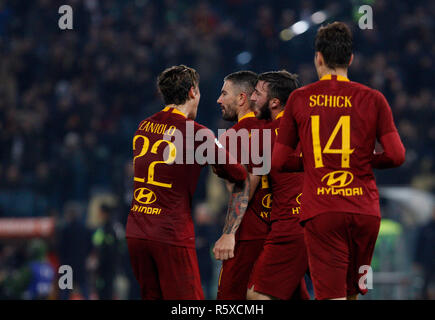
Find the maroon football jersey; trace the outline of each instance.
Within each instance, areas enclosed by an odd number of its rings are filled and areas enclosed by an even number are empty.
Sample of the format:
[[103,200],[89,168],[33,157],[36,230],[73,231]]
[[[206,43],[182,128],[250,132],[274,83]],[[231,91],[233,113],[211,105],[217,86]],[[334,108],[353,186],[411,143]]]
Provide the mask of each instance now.
[[284,115],[281,121],[277,143],[295,148],[299,137],[303,155],[304,173],[304,184],[301,205],[301,220],[303,221],[324,212],[345,212],[369,215],[380,216],[379,197],[371,164],[376,140],[388,133],[396,131],[391,110],[384,96],[378,91],[357,83],[353,82],[342,76],[326,75],[319,81],[295,90],[288,99]]
[[[300,208],[300,198],[302,194],[303,180],[303,172],[288,173],[272,170],[269,174],[269,179],[271,183],[272,195],[271,226],[271,230],[267,238],[269,241],[283,241],[290,236],[297,234],[302,234],[303,230],[299,222]],[[276,119],[265,126],[265,129],[271,129],[272,133],[272,149],[279,131],[279,127],[284,111],[282,111],[276,118]],[[300,153],[299,145],[295,152]]]
[[[271,192],[267,178],[267,176],[263,176],[250,202],[249,202],[247,210],[236,233],[236,240],[250,240],[265,239],[269,231],[270,214],[271,206]],[[240,119],[231,129],[233,129],[237,132],[242,129],[246,129],[249,133],[253,129],[263,129],[264,121],[256,118],[254,112],[250,112]],[[248,157],[249,162],[247,165],[249,173],[252,173],[252,168],[258,165],[252,162],[251,156],[250,144],[238,139],[237,142],[237,157],[233,154],[234,158],[237,158],[238,162],[242,163],[242,156],[243,154]],[[261,155],[262,152],[262,141],[261,139],[259,150]],[[225,145],[230,153],[229,144],[228,139]],[[220,140],[224,139],[226,137],[220,137]],[[228,132],[224,135],[228,136]]]
[[[194,227],[191,215],[191,205],[192,199],[202,167],[207,163],[198,163],[194,153],[203,142],[195,141],[194,137],[199,130],[213,141],[215,156],[213,162],[217,160],[219,153],[223,152],[227,157],[228,154],[215,137],[212,131],[192,120],[187,119],[184,114],[175,109],[166,107],[161,111],[142,121],[133,138],[134,192],[131,208],[126,227],[126,237],[153,240],[180,246],[195,247]],[[171,136],[171,141],[162,139],[165,134]],[[183,163],[175,161],[180,155],[183,159]],[[244,171],[240,164],[234,164],[233,167],[239,167]],[[176,141],[177,135],[181,140],[182,144]]]

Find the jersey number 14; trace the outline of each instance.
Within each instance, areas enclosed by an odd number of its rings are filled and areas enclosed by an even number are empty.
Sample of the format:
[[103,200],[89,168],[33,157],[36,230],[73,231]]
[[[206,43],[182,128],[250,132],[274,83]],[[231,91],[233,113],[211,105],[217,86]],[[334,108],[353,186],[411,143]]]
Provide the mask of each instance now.
[[[319,128],[320,124],[320,115],[311,115],[311,125],[313,141],[313,151],[314,155],[315,167],[316,168],[324,167],[322,153],[329,154],[341,154],[341,168],[350,168],[350,155],[355,150],[350,148],[350,116],[341,116],[326,144],[322,152],[320,140]],[[341,149],[332,149],[331,146],[337,135],[340,130],[342,130]]]

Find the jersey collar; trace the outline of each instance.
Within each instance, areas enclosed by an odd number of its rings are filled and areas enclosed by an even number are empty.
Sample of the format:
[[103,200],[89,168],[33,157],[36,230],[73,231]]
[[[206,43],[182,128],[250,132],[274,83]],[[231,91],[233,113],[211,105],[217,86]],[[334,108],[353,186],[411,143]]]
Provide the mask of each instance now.
[[340,75],[336,75],[326,74],[328,75],[324,75],[320,80],[332,80],[334,75],[335,78],[336,76],[336,80],[339,81],[351,81],[348,78]]
[[254,112],[250,112],[248,113],[243,116],[243,117],[238,120],[238,122],[239,122],[246,118],[250,118],[254,117],[254,118],[256,117]]
[[166,112],[167,112],[171,110],[172,108],[172,113],[178,114],[183,116],[183,117],[187,118],[187,116],[182,112],[174,108],[166,107],[161,111]]
[[275,120],[279,119],[279,118],[283,117],[284,111],[283,109],[276,117]]

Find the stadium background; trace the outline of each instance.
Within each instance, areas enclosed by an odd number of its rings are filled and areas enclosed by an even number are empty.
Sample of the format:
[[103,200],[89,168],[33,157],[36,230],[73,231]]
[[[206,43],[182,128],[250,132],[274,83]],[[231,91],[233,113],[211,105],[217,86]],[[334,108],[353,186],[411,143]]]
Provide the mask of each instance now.
[[[380,90],[391,104],[396,124],[407,150],[406,163],[398,169],[376,172],[384,218],[374,257],[374,287],[364,299],[420,299],[429,274],[435,270],[434,235],[435,143],[433,75],[435,46],[433,42],[435,3],[424,1],[331,1],[321,0],[285,1],[235,0],[211,1],[151,0],[116,0],[60,1],[39,0],[35,1],[0,1],[0,299],[33,299],[38,291],[49,292],[48,299],[112,298],[117,299],[138,299],[138,289],[131,272],[123,232],[132,194],[131,139],[139,121],[164,107],[155,88],[155,78],[165,67],[182,63],[196,68],[200,74],[201,99],[197,121],[213,129],[229,127],[220,118],[220,110],[216,103],[224,76],[237,70],[248,69],[258,72],[283,69],[298,73],[303,85],[317,80],[313,63],[313,39],[319,24],[337,20],[348,22],[354,33],[355,59],[349,73],[350,79]],[[219,236],[225,213],[225,193],[221,183],[203,169],[194,204],[199,262],[207,298],[214,299],[219,265],[210,255],[210,247]],[[58,265],[69,264],[74,268],[74,291],[58,290]],[[74,29],[63,31],[58,28],[58,8],[65,3],[73,7]],[[364,4],[373,6],[374,30],[358,29],[358,7]],[[45,266],[45,275],[35,284],[32,274],[37,267]],[[435,298],[433,282],[427,298]]]

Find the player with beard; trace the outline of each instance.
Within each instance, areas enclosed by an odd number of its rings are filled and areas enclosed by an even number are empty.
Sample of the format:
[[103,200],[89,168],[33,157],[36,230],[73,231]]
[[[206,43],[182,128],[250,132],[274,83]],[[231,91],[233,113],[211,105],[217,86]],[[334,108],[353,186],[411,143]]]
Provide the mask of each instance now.
[[[223,260],[218,286],[217,299],[222,300],[241,300],[246,299],[246,290],[252,268],[260,253],[269,230],[269,223],[271,196],[267,177],[253,175],[252,170],[255,165],[251,158],[250,142],[242,143],[237,137],[237,160],[242,163],[241,158],[243,153],[249,156],[248,168],[250,181],[250,202],[240,225],[235,224],[231,217],[227,216],[222,236],[216,243],[213,251],[217,260]],[[264,121],[257,119],[250,98],[254,90],[257,80],[257,75],[250,71],[239,71],[225,77],[220,97],[217,101],[221,107],[224,120],[237,122],[221,139],[231,154],[231,147],[228,143],[231,134],[240,134],[244,131],[249,132],[253,129],[262,129]]]
[[[264,248],[254,266],[248,286],[247,300],[296,299],[310,299],[305,284],[304,276],[308,268],[308,263],[303,231],[299,223],[299,199],[301,195],[303,182],[303,173],[286,173],[273,170],[268,175],[271,185],[273,198],[271,216],[271,229],[264,244]],[[286,102],[291,92],[300,86],[296,75],[282,70],[274,72],[267,72],[259,75],[255,90],[251,97],[258,111],[257,117],[265,119],[272,117],[272,121],[265,125],[265,129],[272,129],[272,148],[277,135]]]

